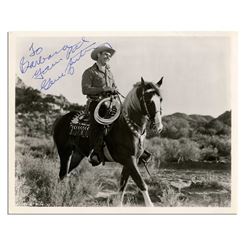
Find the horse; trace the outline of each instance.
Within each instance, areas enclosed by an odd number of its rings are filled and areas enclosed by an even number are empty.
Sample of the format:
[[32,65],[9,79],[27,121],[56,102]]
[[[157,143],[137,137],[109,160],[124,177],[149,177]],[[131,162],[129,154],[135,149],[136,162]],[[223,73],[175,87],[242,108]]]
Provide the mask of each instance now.
[[[122,105],[122,110],[120,115],[117,120],[113,123],[109,132],[105,137],[105,142],[109,152],[115,162],[120,163],[123,167],[121,172],[119,192],[119,206],[122,206],[126,187],[130,176],[139,189],[143,196],[146,207],[152,207],[153,205],[148,193],[148,188],[141,175],[138,169],[138,163],[140,156],[144,153],[143,141],[146,135],[146,127],[148,122],[150,127],[160,133],[163,127],[161,118],[162,114],[162,110],[161,106],[162,100],[162,96],[160,88],[163,81],[163,76],[157,83],[147,82],[141,77],[141,81],[134,85],[126,97]],[[83,137],[70,135],[70,122],[77,112],[73,111],[62,116],[56,120],[53,130],[53,137],[60,159],[60,168],[59,177],[61,180],[70,173],[73,169],[77,167],[83,158],[89,156],[92,149],[90,146],[89,139]]]

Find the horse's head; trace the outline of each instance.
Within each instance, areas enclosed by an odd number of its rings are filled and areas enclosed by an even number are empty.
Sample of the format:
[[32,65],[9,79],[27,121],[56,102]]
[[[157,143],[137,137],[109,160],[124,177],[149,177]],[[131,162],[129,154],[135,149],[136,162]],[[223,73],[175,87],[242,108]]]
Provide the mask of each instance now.
[[148,117],[151,122],[151,127],[157,130],[158,134],[162,131],[163,127],[162,122],[162,110],[161,105],[162,101],[162,97],[160,89],[161,85],[163,81],[163,76],[158,83],[155,84],[150,82],[145,82],[143,78],[141,78],[141,95],[139,98],[142,110],[147,117]]

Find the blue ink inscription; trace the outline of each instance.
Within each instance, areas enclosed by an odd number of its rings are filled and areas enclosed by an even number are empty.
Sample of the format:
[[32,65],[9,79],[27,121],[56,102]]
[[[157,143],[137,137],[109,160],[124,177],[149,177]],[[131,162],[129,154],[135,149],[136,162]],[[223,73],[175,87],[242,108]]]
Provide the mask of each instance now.
[[92,46],[96,43],[92,43],[92,44],[83,49],[75,55],[74,56],[70,58],[65,70],[65,73],[72,75],[74,74],[74,69],[73,65],[77,63],[88,51],[92,50],[91,46]]
[[[40,55],[37,59],[33,60],[28,60],[23,57],[21,58],[19,67],[22,74],[26,73],[28,69],[32,69],[37,67],[39,65],[43,64],[48,61],[55,57],[63,52],[66,52],[66,56],[64,57],[68,60],[70,58],[71,54],[75,53],[84,43],[88,43],[90,41],[85,40],[85,38],[82,38],[81,41],[75,44],[71,45],[65,44],[67,45],[63,45],[61,49],[57,50],[50,54],[46,56],[45,57]],[[37,49],[35,49],[33,43],[32,43],[29,49],[30,50],[33,52],[28,56],[32,57],[36,55],[39,55],[43,50],[42,46]]]
[[[32,78],[38,80],[42,80],[40,84],[41,89],[47,90],[57,82],[61,79],[68,75],[73,75],[75,72],[75,67],[78,62],[86,55],[86,53],[96,48],[96,42],[92,42],[82,37],[80,41],[72,45],[68,44],[63,45],[60,49],[56,50],[51,53],[44,55],[45,48],[37,46],[32,42],[29,48],[29,57],[22,56],[19,65],[20,73],[25,74],[28,72],[32,72]],[[58,69],[63,68],[60,73],[56,73],[57,77],[48,77],[48,73],[55,74],[55,69]],[[108,43],[103,43],[102,45],[106,44],[112,48],[112,46]],[[60,68],[57,66],[61,64]]]
[[36,49],[35,50],[33,46],[35,45],[32,43],[29,49],[29,51],[33,51],[32,52],[29,56],[31,57],[37,55],[38,55],[44,50],[42,49],[44,48],[40,47]]
[[50,65],[47,65],[44,69],[40,68],[37,70],[35,72],[33,76],[34,79],[44,79],[44,75],[49,71],[55,66],[63,60],[61,57],[58,61],[56,61]]
[[41,86],[41,90],[44,89],[44,90],[48,90],[53,84],[61,79],[61,78],[67,76],[63,73],[60,74],[62,75],[59,75],[56,79],[52,80],[50,77],[48,80],[46,79],[42,81]]

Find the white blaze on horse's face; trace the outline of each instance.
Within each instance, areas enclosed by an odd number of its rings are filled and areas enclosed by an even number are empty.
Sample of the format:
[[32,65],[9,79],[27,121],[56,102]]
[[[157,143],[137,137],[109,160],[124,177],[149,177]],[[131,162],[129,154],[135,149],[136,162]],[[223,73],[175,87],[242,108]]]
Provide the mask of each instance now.
[[154,119],[154,123],[157,131],[159,133],[162,131],[163,127],[161,113],[161,100],[159,96],[157,95],[153,95],[152,99],[150,100],[154,103],[156,112]]

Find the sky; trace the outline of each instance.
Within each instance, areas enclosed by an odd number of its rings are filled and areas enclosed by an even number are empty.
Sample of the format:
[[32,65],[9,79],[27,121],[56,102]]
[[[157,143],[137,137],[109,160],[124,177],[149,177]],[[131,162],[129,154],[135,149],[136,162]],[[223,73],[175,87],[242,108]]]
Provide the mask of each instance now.
[[15,72],[27,85],[40,90],[46,94],[63,95],[71,102],[85,104],[86,98],[81,93],[81,81],[82,73],[95,62],[90,57],[91,51],[100,44],[107,43],[116,51],[109,63],[117,85],[120,92],[125,95],[130,91],[134,83],[139,82],[142,76],[146,81],[157,82],[163,75],[164,79],[162,84],[163,96],[163,114],[167,115],[177,112],[192,114],[210,115],[215,117],[232,108],[231,98],[232,70],[233,59],[232,54],[232,40],[228,34],[189,34],[185,33],[166,35],[159,34],[151,35],[121,35],[97,36],[81,34],[56,36],[52,33],[48,35],[33,35],[16,37],[16,65]]

